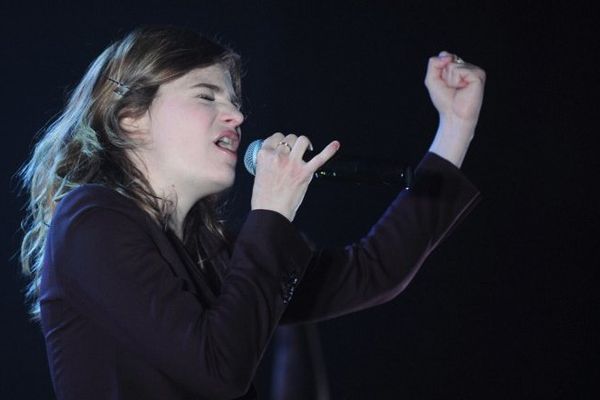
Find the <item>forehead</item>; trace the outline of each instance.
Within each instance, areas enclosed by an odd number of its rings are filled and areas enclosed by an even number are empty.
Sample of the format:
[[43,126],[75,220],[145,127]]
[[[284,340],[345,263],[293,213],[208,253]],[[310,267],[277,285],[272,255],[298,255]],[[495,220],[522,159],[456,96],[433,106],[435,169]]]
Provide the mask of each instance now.
[[191,88],[200,83],[205,83],[219,86],[231,95],[234,95],[232,81],[229,71],[220,65],[213,65],[207,67],[194,69],[171,83],[174,83],[176,87],[187,89]]

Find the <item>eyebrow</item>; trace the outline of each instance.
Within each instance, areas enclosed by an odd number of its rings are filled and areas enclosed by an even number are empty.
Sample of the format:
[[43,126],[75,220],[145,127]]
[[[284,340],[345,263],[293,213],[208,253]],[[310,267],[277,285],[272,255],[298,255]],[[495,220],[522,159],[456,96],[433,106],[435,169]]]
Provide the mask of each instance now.
[[[218,94],[222,94],[226,91],[220,86],[209,83],[201,82],[198,83],[194,84],[190,87],[193,88],[206,88],[211,90]],[[241,105],[240,99],[238,97],[235,93],[233,93],[230,99],[230,100],[235,106],[239,108]]]

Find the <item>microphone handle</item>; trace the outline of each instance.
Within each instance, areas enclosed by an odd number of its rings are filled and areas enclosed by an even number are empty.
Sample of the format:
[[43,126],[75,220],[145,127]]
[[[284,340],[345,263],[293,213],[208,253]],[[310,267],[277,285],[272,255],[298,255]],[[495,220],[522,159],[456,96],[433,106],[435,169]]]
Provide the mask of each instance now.
[[317,181],[330,181],[349,182],[361,184],[372,184],[403,185],[407,188],[411,187],[413,179],[413,171],[411,166],[407,165],[401,166],[392,162],[387,162],[379,160],[367,160],[363,158],[356,158],[346,157],[344,158],[330,160],[314,173],[314,179]]

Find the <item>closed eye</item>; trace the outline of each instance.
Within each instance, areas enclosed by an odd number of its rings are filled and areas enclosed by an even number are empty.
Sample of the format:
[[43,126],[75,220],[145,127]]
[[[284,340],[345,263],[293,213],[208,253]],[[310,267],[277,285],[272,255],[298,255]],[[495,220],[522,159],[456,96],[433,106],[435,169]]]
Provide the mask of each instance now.
[[210,101],[215,101],[215,97],[213,95],[209,94],[200,94],[198,97],[205,100]]
[[[199,88],[204,91],[207,90],[211,93],[202,93],[196,97],[209,101],[215,101],[215,94],[222,94],[226,92],[221,86],[210,83],[200,82],[195,84],[190,88],[194,89]],[[239,110],[241,107],[241,103],[236,95],[232,93],[230,98],[228,101],[235,107]]]

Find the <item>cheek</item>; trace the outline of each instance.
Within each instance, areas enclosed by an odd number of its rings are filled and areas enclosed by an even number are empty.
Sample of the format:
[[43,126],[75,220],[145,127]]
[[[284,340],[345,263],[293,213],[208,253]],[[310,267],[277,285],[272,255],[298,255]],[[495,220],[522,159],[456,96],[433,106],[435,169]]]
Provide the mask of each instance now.
[[170,147],[175,146],[180,147],[183,151],[189,146],[188,150],[194,149],[194,145],[211,138],[209,131],[211,124],[211,118],[208,110],[204,110],[201,106],[190,104],[173,103],[171,104],[164,104],[157,119],[156,130],[155,134],[157,141],[157,145],[162,144]]

